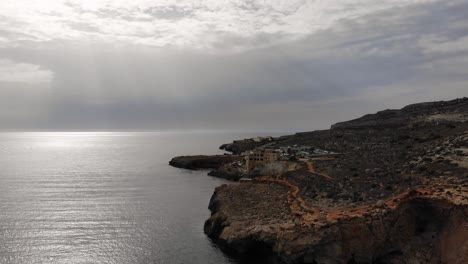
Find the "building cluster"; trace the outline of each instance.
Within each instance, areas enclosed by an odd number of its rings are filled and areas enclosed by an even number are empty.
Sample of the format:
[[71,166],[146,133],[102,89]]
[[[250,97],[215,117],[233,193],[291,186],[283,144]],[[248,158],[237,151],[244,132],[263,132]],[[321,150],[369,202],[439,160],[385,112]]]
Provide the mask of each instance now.
[[336,155],[336,153],[328,151],[312,148],[309,146],[304,146],[294,145],[290,146],[275,148],[259,148],[243,153],[245,156],[245,161],[246,171],[248,175],[253,169],[259,165],[269,164],[281,161],[285,161],[293,159],[306,159],[323,156],[332,155]]
[[294,145],[292,146],[280,147],[277,151],[279,152],[281,157],[288,159],[292,158],[293,157],[302,159],[306,159],[320,156],[337,154],[336,153],[311,147],[309,146]]
[[251,139],[255,142],[273,141],[274,139],[274,138],[270,136],[266,136],[268,137],[256,137]]
[[280,160],[280,154],[277,150],[273,149],[263,148],[259,148],[250,152],[245,156],[246,158],[246,170],[248,174],[252,171],[253,168],[260,164],[274,163]]

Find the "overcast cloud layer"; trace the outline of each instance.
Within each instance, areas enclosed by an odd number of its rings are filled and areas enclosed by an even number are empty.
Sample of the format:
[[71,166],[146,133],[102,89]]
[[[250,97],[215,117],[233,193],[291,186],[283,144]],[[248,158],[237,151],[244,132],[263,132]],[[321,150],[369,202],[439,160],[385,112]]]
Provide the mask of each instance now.
[[182,129],[270,131],[295,131],[327,128],[333,123],[387,108],[398,108],[410,103],[468,97],[468,0],[380,0],[307,1],[303,0],[238,1],[208,0],[204,1],[96,0],[6,0],[0,2],[0,129],[15,130],[92,130],[145,129],[178,130]]

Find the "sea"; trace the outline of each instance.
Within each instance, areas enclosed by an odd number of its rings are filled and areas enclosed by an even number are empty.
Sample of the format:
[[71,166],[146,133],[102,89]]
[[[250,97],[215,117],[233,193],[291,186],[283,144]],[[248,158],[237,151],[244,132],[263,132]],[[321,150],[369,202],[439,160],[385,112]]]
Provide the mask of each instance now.
[[183,133],[179,132],[38,132],[13,133],[0,133],[0,263],[17,264],[51,264],[104,263],[108,264],[183,263],[223,264],[236,262],[223,254],[203,233],[203,223],[211,215],[207,207],[211,196],[216,187],[229,182],[208,176],[206,171],[189,171],[171,167],[167,162],[174,156],[196,154],[222,154],[219,145],[238,139],[252,137],[256,134],[204,132]]

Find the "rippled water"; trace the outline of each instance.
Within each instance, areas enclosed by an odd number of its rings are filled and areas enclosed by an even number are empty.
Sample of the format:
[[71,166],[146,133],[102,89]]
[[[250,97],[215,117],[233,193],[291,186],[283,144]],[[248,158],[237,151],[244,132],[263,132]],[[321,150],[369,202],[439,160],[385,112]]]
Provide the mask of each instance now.
[[121,264],[142,263],[231,263],[219,250],[212,246],[203,233],[203,224],[209,215],[207,205],[214,188],[225,181],[207,176],[205,172],[192,172],[173,168],[167,165],[171,157],[184,154],[215,153],[220,144],[232,140],[236,135],[165,133],[0,133],[0,263],[117,263]]

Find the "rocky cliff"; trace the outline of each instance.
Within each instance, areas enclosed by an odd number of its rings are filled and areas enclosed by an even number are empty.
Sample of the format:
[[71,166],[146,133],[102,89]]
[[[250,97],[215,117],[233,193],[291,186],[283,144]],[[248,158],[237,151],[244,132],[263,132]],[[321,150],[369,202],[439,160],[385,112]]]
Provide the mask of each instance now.
[[244,259],[257,258],[260,253],[263,263],[455,263],[467,263],[468,237],[467,223],[468,219],[468,207],[466,201],[466,189],[453,189],[446,186],[442,190],[430,189],[420,189],[407,191],[372,204],[363,204],[346,207],[312,207],[298,196],[293,196],[294,191],[284,184],[277,182],[256,182],[218,187],[210,203],[210,209],[213,214],[205,224],[205,232],[221,246],[239,255]]
[[205,233],[226,251],[243,259],[254,259],[254,263],[418,263],[468,263],[468,99],[459,99],[454,101],[417,104],[398,110],[390,110],[335,125],[329,130],[300,133],[268,143],[271,148],[298,144],[341,154],[333,157],[319,157],[300,161],[288,171],[280,175],[258,175],[251,180],[222,186],[216,189],[209,206],[212,214],[205,224]]
[[331,127],[332,129],[357,128],[372,127],[376,128],[393,127],[400,127],[412,124],[435,123],[443,123],[464,122],[468,120],[468,98],[463,98],[450,101],[446,101],[423,103],[415,104],[407,106],[399,110],[386,110],[373,114],[366,115],[360,118],[345,122],[341,122],[336,124]]

